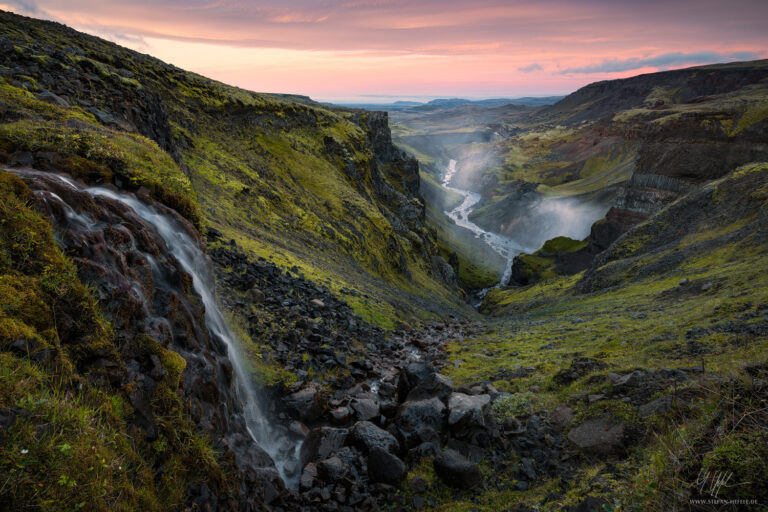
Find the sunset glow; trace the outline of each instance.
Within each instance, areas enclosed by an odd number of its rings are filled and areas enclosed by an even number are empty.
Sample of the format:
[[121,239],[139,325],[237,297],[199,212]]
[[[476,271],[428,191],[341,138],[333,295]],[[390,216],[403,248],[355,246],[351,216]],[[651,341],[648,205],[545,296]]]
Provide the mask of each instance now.
[[768,36],[763,22],[768,18],[768,1],[725,2],[706,0],[633,2],[617,1],[446,1],[356,0],[320,1],[170,0],[123,2],[115,0],[7,0],[0,3],[0,9],[55,20],[219,80],[257,91],[306,94],[318,100],[380,102],[394,99],[430,99],[436,97],[457,96],[477,98],[564,94],[593,81],[698,64],[768,57]]

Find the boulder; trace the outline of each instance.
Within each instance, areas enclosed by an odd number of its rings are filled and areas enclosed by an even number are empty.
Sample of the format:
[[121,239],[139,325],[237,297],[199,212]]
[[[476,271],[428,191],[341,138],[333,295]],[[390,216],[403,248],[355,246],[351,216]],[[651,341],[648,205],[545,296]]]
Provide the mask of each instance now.
[[424,442],[416,447],[409,450],[406,456],[406,460],[409,465],[414,466],[418,464],[424,457],[436,457],[440,451],[439,443],[429,442]]
[[379,416],[379,406],[377,401],[373,399],[360,399],[356,398],[351,401],[351,408],[355,411],[357,419],[361,421],[367,421],[375,419]]
[[316,480],[318,476],[317,468],[315,463],[308,463],[304,468],[300,480],[300,490],[307,490],[313,487]]
[[481,427],[485,426],[484,415],[484,409],[490,402],[490,396],[486,394],[478,395],[469,395],[461,393],[452,393],[449,398],[448,403],[449,414],[448,417],[448,426],[454,429],[459,429],[477,426]]
[[338,424],[344,424],[348,422],[351,418],[351,410],[347,407],[338,407],[338,408],[331,410],[330,413],[333,423]]
[[308,436],[310,431],[308,427],[301,422],[296,420],[289,422],[288,430],[290,433],[303,441]]
[[433,464],[437,475],[447,484],[451,486],[467,490],[475,489],[482,486],[482,477],[478,466],[465,458],[458,452],[449,449],[444,451],[435,457]]
[[392,485],[398,485],[406,475],[406,468],[404,463],[397,457],[388,451],[378,446],[374,446],[369,453],[367,466],[370,479],[374,482]]
[[300,458],[303,466],[310,462],[325,459],[338,450],[343,447],[349,433],[347,429],[327,427],[321,427],[311,430],[301,447],[300,454]]
[[424,362],[412,362],[401,369],[397,389],[398,399],[400,402],[409,401],[414,401],[433,397],[437,397],[441,399],[446,399],[453,390],[452,380],[440,374],[431,366]]
[[554,382],[562,386],[569,384],[574,381],[595,370],[600,369],[605,367],[605,364],[598,360],[586,357],[580,357],[572,360],[571,364],[569,368],[565,368],[557,372],[553,377]]
[[643,382],[645,375],[643,371],[636,370],[628,374],[622,376],[614,373],[608,374],[609,379],[611,380],[614,387],[635,387],[639,385]]
[[256,287],[254,287],[249,290],[247,294],[247,298],[253,303],[257,304],[261,304],[265,302],[266,296],[264,292]]
[[446,400],[453,391],[453,384],[451,379],[439,373],[432,373],[425,379],[421,381],[418,385],[411,389],[406,398],[406,401],[411,401],[420,400],[432,397],[436,397],[442,400]]
[[667,395],[640,406],[638,409],[639,416],[644,418],[656,414],[663,414],[672,409],[673,401],[673,396]]
[[326,397],[319,383],[312,382],[304,388],[285,397],[285,403],[289,410],[295,413],[302,421],[311,422],[319,418],[325,411],[327,407]]
[[70,105],[69,102],[62,98],[51,92],[46,90],[37,95],[37,100],[41,101],[55,105],[61,107],[67,107]]
[[574,444],[584,452],[596,455],[608,455],[615,454],[623,450],[624,444],[625,427],[621,422],[615,422],[609,415],[605,415],[599,418],[589,420],[570,431],[568,437]]
[[386,450],[396,455],[400,449],[397,439],[390,433],[367,421],[358,421],[353,427],[350,432],[349,443],[365,453],[369,453],[375,446]]
[[344,462],[338,457],[334,455],[317,463],[317,472],[319,477],[326,483],[336,483],[346,476],[348,468]]
[[566,404],[560,404],[552,413],[551,418],[555,423],[557,425],[562,428],[566,426],[573,418],[575,414],[574,410]]
[[438,398],[434,397],[433,398],[416,401],[410,401],[402,404],[396,418],[397,423],[415,432],[424,428],[429,427],[438,430],[442,427],[446,407]]

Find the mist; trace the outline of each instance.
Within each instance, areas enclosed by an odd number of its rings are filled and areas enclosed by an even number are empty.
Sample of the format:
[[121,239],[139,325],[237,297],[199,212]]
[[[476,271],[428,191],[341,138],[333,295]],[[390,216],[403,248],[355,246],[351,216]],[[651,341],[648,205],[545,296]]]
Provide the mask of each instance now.
[[527,213],[516,210],[517,216],[501,226],[501,232],[529,250],[534,251],[540,248],[546,241],[559,236],[566,236],[573,239],[582,240],[590,234],[591,226],[597,221],[604,217],[611,204],[603,204],[571,198],[545,198],[528,205]]

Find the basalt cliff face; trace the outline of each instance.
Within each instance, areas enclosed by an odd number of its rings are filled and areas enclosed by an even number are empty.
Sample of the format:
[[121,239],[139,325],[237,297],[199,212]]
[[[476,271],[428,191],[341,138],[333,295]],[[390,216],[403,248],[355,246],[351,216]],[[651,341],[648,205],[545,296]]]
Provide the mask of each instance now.
[[[594,225],[586,247],[570,254],[557,254],[558,262],[538,263],[551,271],[572,274],[585,269],[592,263],[589,254],[596,255],[627,230],[708,181],[720,178],[742,165],[768,160],[768,84],[768,68],[764,60],[643,75],[627,79],[591,84],[536,114],[537,118],[565,124],[573,130],[569,137],[583,138],[596,129],[611,143],[613,152],[628,151],[632,154],[631,172],[619,184],[605,183],[604,192],[610,192],[610,210],[604,218]],[[513,275],[518,284],[531,282],[527,276],[545,275],[530,266],[536,266],[535,260],[521,256]],[[484,214],[484,219],[505,218],[501,210]],[[603,180],[616,173],[608,163]],[[579,188],[578,179],[559,188]],[[520,216],[519,206],[513,210],[513,216]],[[584,198],[594,200],[595,191]]]

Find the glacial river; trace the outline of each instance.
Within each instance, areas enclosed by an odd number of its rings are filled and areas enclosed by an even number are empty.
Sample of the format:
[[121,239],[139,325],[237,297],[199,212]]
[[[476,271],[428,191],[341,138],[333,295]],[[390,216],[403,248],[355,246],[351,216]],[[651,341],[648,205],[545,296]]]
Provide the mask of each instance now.
[[[494,288],[506,285],[509,281],[511,274],[511,268],[514,257],[523,252],[530,252],[530,249],[521,246],[511,239],[501,235],[487,231],[474,223],[469,219],[469,215],[482,198],[478,193],[457,188],[450,185],[452,179],[458,170],[456,160],[450,160],[442,181],[443,187],[459,194],[464,197],[463,202],[453,209],[444,213],[458,225],[473,232],[476,238],[481,240],[489,246],[506,260],[504,272],[500,281]],[[478,295],[478,299],[482,299],[490,288],[482,290]]]

